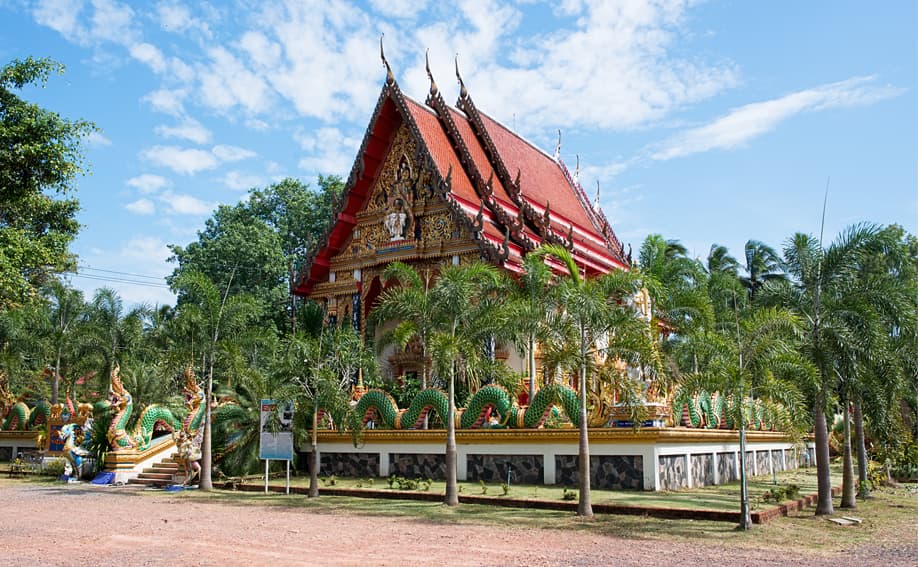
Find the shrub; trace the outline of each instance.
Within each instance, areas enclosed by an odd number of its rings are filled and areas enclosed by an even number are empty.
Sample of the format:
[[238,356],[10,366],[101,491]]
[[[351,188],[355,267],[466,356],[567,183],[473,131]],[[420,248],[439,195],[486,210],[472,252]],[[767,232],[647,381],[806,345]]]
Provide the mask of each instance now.
[[788,499],[795,500],[799,498],[800,492],[800,487],[795,484],[791,483],[785,486],[785,490],[786,498]]
[[488,488],[485,483],[485,482],[482,478],[479,482],[481,489],[481,494],[487,494]]
[[64,474],[66,463],[64,459],[55,459],[47,464],[44,469],[45,473],[56,478],[61,476]]
[[562,495],[562,499],[566,501],[573,501],[578,499],[578,495],[577,491],[570,490],[565,487]]
[[500,486],[501,486],[502,494],[503,496],[507,496],[510,492],[510,487],[507,483],[503,482]]

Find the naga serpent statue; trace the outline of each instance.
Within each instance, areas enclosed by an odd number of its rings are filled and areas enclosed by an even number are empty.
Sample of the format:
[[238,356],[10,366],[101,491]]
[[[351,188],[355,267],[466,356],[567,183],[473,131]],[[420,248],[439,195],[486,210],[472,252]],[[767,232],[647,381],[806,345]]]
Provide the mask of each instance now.
[[151,446],[154,432],[159,430],[173,432],[180,427],[180,423],[167,408],[156,405],[150,405],[143,410],[138,420],[133,433],[127,433],[126,427],[133,411],[133,402],[131,394],[125,389],[120,376],[120,368],[116,363],[111,372],[110,400],[111,406],[115,412],[107,432],[107,437],[111,448],[114,452],[134,449],[142,451]]
[[746,429],[773,431],[778,427],[779,415],[783,410],[779,405],[767,403],[760,399],[750,400],[724,396],[717,392],[711,394],[703,390],[696,393],[681,390],[675,396],[673,406],[673,422],[684,427],[715,429],[735,429],[735,415],[743,415]]
[[192,367],[189,365],[185,371],[185,384],[183,390],[184,400],[187,410],[187,414],[181,425],[181,430],[174,434],[177,450],[175,458],[183,466],[184,474],[184,485],[190,484],[194,478],[200,474],[201,445],[203,430],[200,426],[205,415],[206,407],[203,403],[206,395],[204,391],[196,381]]
[[[575,390],[559,384],[551,384],[540,389],[527,408],[515,405],[507,391],[499,385],[488,385],[481,388],[471,396],[466,408],[457,409],[457,427],[464,429],[475,429],[485,427],[524,428],[537,428],[542,426],[551,415],[557,415],[557,408],[561,407],[575,426],[579,425],[580,413],[580,403]],[[419,429],[430,412],[434,411],[442,419],[448,414],[448,399],[446,393],[439,389],[429,388],[420,392],[414,399],[409,408],[400,410],[391,396],[383,390],[371,389],[361,396],[355,408],[356,413],[362,417],[364,426],[375,417],[374,426],[392,429]]]

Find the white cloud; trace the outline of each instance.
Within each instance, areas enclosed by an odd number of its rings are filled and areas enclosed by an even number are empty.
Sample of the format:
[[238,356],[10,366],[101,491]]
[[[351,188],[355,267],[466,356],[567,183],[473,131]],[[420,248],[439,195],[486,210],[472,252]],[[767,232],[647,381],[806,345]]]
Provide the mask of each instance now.
[[245,122],[245,126],[253,130],[260,131],[266,131],[271,128],[270,124],[265,121],[257,119],[247,119]]
[[86,140],[87,144],[94,146],[107,146],[111,145],[111,140],[98,131],[92,131],[87,135]]
[[125,207],[127,210],[136,214],[145,215],[152,215],[155,211],[155,204],[150,200],[145,198],[141,198],[126,205]]
[[250,113],[256,113],[268,110],[272,96],[265,79],[253,72],[239,59],[223,46],[208,49],[207,54],[210,59],[207,66],[200,71],[200,87],[203,104],[222,111],[227,111],[237,106]]
[[346,135],[336,128],[320,128],[312,132],[300,132],[293,137],[308,154],[298,162],[299,167],[312,173],[335,174],[346,177],[353,162],[355,154],[360,144],[360,139]]
[[207,215],[217,206],[213,203],[209,203],[191,195],[175,193],[171,191],[165,191],[158,197],[169,213],[185,215]]
[[33,10],[33,16],[38,24],[44,25],[56,31],[68,39],[82,44],[86,43],[85,32],[79,22],[83,2],[73,2],[69,0],[40,0]]
[[385,16],[401,18],[414,18],[426,8],[427,0],[370,0],[370,3],[374,10]]
[[717,149],[730,149],[741,145],[774,129],[778,124],[800,113],[818,111],[833,108],[866,105],[901,94],[902,90],[891,86],[875,84],[875,77],[857,77],[846,80],[800,91],[772,100],[748,104],[734,109],[709,124],[684,131],[663,142],[651,156],[655,160],[665,160]]
[[154,193],[170,184],[169,180],[161,176],[150,174],[142,174],[126,181],[129,186],[136,188],[141,194],[149,194]]
[[207,143],[211,137],[211,132],[199,122],[187,116],[180,124],[173,126],[160,125],[155,128],[155,132],[159,135],[164,137],[185,139],[200,144]]
[[212,152],[204,150],[183,148],[175,146],[166,146],[156,145],[141,152],[141,156],[155,164],[171,169],[177,173],[188,175],[192,175],[200,171],[216,168],[219,163],[218,159]]
[[228,172],[223,178],[222,180],[225,185],[231,189],[236,190],[246,190],[263,185],[263,180],[259,176],[233,170]]
[[187,89],[164,89],[153,91],[144,96],[143,100],[149,103],[154,110],[167,114],[175,116],[181,116],[184,112],[184,100],[188,94]]
[[90,20],[92,25],[90,34],[96,41],[110,41],[116,43],[133,43],[136,33],[133,24],[133,11],[129,6],[121,4],[113,0],[91,0],[94,10]]
[[161,73],[165,71],[167,67],[167,62],[161,51],[155,46],[149,43],[141,42],[130,46],[129,51],[131,56],[139,61],[148,65],[155,73]]
[[238,161],[254,157],[258,154],[247,149],[229,145],[217,145],[212,148],[213,154],[222,161],[227,162],[231,162]]

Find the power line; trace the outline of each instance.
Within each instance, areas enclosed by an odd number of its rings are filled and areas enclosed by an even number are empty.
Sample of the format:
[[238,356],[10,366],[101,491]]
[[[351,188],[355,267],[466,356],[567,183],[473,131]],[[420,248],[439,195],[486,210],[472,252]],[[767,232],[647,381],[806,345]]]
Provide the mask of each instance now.
[[67,272],[73,276],[97,281],[113,283],[120,283],[154,288],[163,289],[170,289],[169,285],[155,283],[147,281],[131,280],[133,279],[114,277],[107,277],[91,274],[76,272]]
[[86,265],[81,265],[77,268],[85,270],[115,274],[123,276],[129,276],[150,279],[160,281],[164,280],[164,276],[154,276],[120,271],[98,268]]

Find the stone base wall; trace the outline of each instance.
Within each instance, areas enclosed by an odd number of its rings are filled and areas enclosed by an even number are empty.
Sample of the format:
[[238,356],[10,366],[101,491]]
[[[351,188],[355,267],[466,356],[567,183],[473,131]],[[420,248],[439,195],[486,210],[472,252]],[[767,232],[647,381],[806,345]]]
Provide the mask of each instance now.
[[487,482],[507,482],[509,469],[510,484],[542,484],[544,476],[544,467],[542,455],[482,455],[472,454],[467,456],[467,479],[471,481],[483,480]]
[[757,475],[764,475],[771,474],[770,464],[771,460],[769,451],[756,451]]
[[772,470],[774,471],[781,472],[785,470],[783,457],[782,456],[782,451],[778,450],[772,450],[771,453]]
[[718,479],[721,484],[731,482],[738,479],[736,461],[737,455],[732,452],[722,452],[717,454]]
[[[379,473],[379,455],[374,453],[343,453],[321,452],[320,457],[319,476],[328,476],[333,475],[341,477],[377,477]],[[305,471],[309,470],[311,459],[311,453],[300,453],[306,457],[300,460],[305,463]]]
[[445,480],[446,476],[446,470],[445,455],[433,454],[393,453],[389,455],[389,473],[408,478],[429,478],[435,480]]
[[[604,456],[600,455],[591,455],[591,487],[596,489],[619,490],[644,490],[643,456],[621,455]],[[556,484],[568,486],[576,486],[579,481],[579,455],[555,455]]]
[[713,454],[698,454],[696,455],[691,455],[691,462],[692,486],[696,487],[714,485]]
[[682,455],[668,455],[659,457],[659,468],[660,488],[663,490],[676,490],[687,486],[687,472],[685,469],[685,457]]

